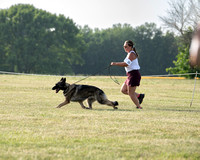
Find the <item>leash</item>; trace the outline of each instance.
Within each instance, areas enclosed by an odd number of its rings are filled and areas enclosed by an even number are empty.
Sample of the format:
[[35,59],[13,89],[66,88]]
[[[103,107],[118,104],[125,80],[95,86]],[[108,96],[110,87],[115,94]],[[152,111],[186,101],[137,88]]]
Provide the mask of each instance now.
[[111,75],[111,69],[110,71],[111,65],[107,66],[109,67],[106,67],[103,69],[99,71],[94,74],[83,78],[73,83],[74,84],[75,84],[84,80],[99,73],[103,72],[103,71],[108,69],[109,75],[112,80],[117,84],[120,85],[120,84],[115,77],[113,79]]
[[114,78],[112,78],[111,73],[111,68],[110,70],[111,66],[110,64],[108,69],[110,77],[116,84],[120,85],[120,84],[116,78],[114,75]]

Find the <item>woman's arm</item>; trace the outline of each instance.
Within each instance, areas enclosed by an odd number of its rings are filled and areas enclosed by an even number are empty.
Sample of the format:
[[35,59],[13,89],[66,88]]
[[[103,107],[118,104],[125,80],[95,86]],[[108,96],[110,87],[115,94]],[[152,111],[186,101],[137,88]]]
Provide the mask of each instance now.
[[[123,67],[127,67],[129,65],[125,62],[111,62],[111,65],[119,66]],[[130,63],[135,59],[137,58],[135,54],[134,53],[130,53],[127,57],[128,60],[129,58],[130,62]]]
[[114,66],[127,67],[129,65],[127,63],[123,62],[111,62],[112,67],[114,64]]

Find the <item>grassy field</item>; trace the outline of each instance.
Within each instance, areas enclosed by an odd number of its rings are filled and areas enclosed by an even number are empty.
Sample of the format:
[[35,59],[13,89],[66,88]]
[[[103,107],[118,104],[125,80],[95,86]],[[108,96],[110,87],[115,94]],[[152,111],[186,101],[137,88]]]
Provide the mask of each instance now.
[[[194,80],[158,79],[142,79],[141,85],[136,91],[147,94],[142,105],[143,110],[137,110],[131,101],[129,97],[119,93],[120,87],[111,80],[110,77],[90,77],[80,83],[94,85],[104,90],[110,100],[117,100],[119,103],[118,110],[115,110],[111,107],[101,105],[95,102],[93,106],[93,110],[83,110],[78,103],[72,103],[59,109],[54,107],[65,100],[61,91],[57,94],[51,90],[52,86],[62,77],[52,76],[42,76],[10,75],[0,75],[0,159],[6,160],[19,159],[55,160],[58,159],[81,160],[120,160],[143,159],[180,159],[200,159],[200,80],[197,80],[196,86],[196,90],[192,106],[190,107],[194,85]],[[68,82],[73,83],[83,77],[66,77]],[[125,79],[122,77],[116,77],[121,84]]]

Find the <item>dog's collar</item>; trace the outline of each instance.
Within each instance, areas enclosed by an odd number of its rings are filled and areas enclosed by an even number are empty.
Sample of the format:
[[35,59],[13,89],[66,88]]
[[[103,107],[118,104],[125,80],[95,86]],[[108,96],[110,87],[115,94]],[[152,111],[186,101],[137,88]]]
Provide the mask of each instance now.
[[68,85],[70,86],[65,86],[63,92],[63,93],[67,93],[67,92],[75,87],[75,85]]
[[68,91],[69,89],[69,87],[65,86],[64,85],[64,90],[62,91]]

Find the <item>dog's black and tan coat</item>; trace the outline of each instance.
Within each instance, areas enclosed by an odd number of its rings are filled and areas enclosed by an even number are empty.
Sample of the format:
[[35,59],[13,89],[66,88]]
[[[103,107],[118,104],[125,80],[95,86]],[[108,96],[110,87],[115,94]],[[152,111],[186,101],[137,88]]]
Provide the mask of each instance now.
[[[116,101],[109,101],[106,96],[104,92],[100,89],[94,86],[88,85],[78,85],[74,84],[70,85],[69,83],[66,83],[66,78],[62,78],[58,83],[56,83],[52,90],[56,90],[56,94],[57,93],[61,90],[63,90],[63,93],[65,97],[65,101],[57,106],[57,108],[59,108],[69,103],[71,102],[69,101],[75,102],[79,102],[82,108],[87,109],[92,109],[92,103],[96,101],[97,101],[101,104],[105,104],[109,106],[111,106],[115,109],[117,109],[118,102]],[[83,103],[87,98],[88,106],[90,107],[85,107]]]

